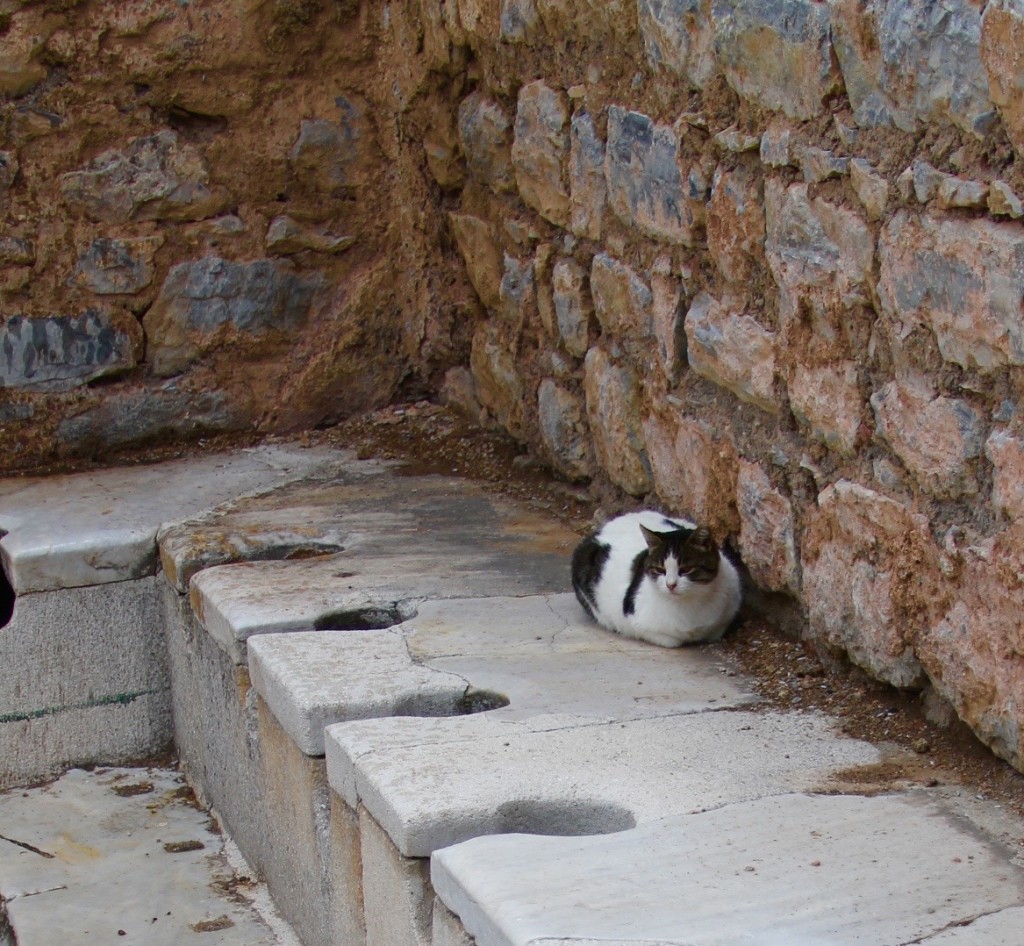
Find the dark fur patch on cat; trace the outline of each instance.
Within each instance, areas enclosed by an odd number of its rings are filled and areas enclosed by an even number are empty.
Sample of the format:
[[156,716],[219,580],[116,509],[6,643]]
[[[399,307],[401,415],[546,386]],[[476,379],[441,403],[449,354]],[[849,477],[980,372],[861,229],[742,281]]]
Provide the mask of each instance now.
[[573,589],[579,602],[590,617],[594,619],[594,589],[600,579],[605,564],[611,552],[611,546],[600,542],[592,535],[581,541],[573,553],[571,568]]
[[647,565],[650,553],[646,549],[637,554],[631,565],[631,579],[623,600],[623,614],[632,615],[635,610],[635,601],[638,590],[647,570]]

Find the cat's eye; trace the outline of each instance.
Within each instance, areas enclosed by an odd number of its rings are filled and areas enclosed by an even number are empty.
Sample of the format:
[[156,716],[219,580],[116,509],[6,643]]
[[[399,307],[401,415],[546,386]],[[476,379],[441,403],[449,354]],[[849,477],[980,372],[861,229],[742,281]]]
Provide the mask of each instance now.
[[666,572],[665,568],[662,566],[651,566],[649,570],[650,574],[657,576],[664,576]]

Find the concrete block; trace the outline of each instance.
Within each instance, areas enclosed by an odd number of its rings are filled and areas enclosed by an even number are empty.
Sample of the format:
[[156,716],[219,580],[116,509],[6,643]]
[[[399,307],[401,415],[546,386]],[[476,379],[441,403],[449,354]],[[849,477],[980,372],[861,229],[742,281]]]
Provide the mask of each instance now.
[[157,577],[130,582],[17,596],[11,621],[0,631],[0,788],[30,782],[84,763],[118,764],[164,752],[172,741],[170,687]]
[[[880,797],[784,795],[653,822],[609,837],[562,838],[511,836],[480,838],[436,853],[432,860],[432,880],[439,899],[458,917],[479,946],[507,946],[541,942],[664,943],[690,946],[747,942],[787,946],[863,942],[884,946],[927,941],[962,926],[968,931],[984,915],[987,921],[961,942],[994,946],[1009,917],[996,920],[1000,911],[1021,906],[1023,873],[1006,849],[983,840],[947,807],[919,796]],[[921,858],[922,850],[945,852],[945,856]]]
[[512,832],[569,835],[614,833],[658,818],[784,792],[809,790],[822,784],[832,771],[878,761],[878,751],[867,744],[837,737],[821,717],[742,712],[702,713],[603,723],[566,714],[534,717],[517,722],[488,714],[446,720],[401,718],[343,723],[327,728],[327,762],[330,785],[350,806],[364,805],[405,857],[421,857],[474,836]]

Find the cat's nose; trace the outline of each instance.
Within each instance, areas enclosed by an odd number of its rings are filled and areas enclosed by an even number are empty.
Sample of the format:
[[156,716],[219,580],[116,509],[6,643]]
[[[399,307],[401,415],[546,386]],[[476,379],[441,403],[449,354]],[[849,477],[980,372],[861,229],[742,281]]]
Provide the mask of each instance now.
[[674,591],[677,587],[678,583],[675,579],[670,579],[672,580],[667,580],[666,585],[670,591]]

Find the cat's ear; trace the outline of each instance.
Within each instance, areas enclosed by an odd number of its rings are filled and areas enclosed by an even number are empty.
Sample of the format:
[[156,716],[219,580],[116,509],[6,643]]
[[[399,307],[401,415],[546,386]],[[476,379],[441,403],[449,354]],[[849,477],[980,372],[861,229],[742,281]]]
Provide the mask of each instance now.
[[689,540],[691,546],[702,551],[708,551],[717,550],[717,547],[708,529],[703,527],[699,527],[693,532]]
[[641,524],[640,529],[647,543],[649,550],[653,552],[657,552],[664,547],[664,536],[660,533],[654,531]]

